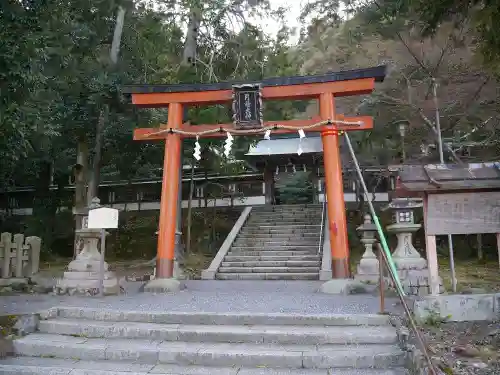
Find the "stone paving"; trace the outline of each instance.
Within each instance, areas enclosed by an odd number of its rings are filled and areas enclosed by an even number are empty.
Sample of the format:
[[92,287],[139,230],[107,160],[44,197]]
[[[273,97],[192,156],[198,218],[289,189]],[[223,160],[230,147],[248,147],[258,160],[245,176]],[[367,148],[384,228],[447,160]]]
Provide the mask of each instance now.
[[[0,309],[0,314],[12,314],[31,313],[61,305],[68,306],[95,307],[106,309],[141,310],[146,311],[192,311],[215,312],[239,312],[284,313],[339,314],[374,313],[379,312],[379,297],[375,295],[360,294],[347,296],[321,294],[317,292],[322,282],[316,281],[205,281],[187,281],[185,290],[171,294],[155,295],[139,292],[142,283],[129,283],[124,287],[128,294],[101,298],[96,297],[33,295],[5,296],[1,298]],[[386,309],[397,313],[400,309],[396,299],[386,298]]]

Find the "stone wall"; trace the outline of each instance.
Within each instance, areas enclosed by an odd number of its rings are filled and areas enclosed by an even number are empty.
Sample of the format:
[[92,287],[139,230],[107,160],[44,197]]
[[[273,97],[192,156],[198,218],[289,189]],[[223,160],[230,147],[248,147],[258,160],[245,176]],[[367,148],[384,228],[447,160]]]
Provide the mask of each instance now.
[[421,299],[414,301],[413,310],[416,319],[420,321],[425,321],[429,319],[435,319],[439,318],[445,321],[452,321],[456,322],[469,321],[495,321],[500,319],[500,293],[494,294],[474,294],[452,295],[427,296]]

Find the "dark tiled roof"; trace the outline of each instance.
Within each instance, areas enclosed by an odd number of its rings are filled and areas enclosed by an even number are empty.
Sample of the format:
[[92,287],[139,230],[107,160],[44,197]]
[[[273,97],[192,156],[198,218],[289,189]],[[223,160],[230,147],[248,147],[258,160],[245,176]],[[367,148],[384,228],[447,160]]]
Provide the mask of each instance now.
[[490,163],[478,163],[462,165],[431,164],[425,165],[409,165],[403,166],[399,174],[400,181],[402,189],[413,192],[418,191],[424,192],[429,191],[452,190],[469,190],[492,189],[500,189],[500,162],[492,162]]

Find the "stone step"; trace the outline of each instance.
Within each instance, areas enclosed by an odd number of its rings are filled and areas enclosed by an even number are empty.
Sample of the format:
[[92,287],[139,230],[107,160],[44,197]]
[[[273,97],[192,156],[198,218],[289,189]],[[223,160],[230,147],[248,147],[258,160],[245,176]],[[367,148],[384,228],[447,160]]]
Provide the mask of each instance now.
[[223,325],[267,325],[320,326],[356,326],[360,325],[367,326],[390,326],[390,319],[388,315],[370,314],[315,314],[261,313],[232,312],[222,313],[159,311],[133,311],[71,306],[62,306],[49,310],[50,319],[57,318],[91,320],[98,321],[117,322],[121,321],[129,323],[183,324],[192,325],[200,325],[205,324],[222,326]]
[[290,245],[285,245],[280,244],[272,246],[264,246],[260,245],[254,246],[255,245],[237,246],[233,245],[231,248],[231,251],[261,251],[259,250],[266,251],[306,251],[313,250],[317,251],[317,244],[311,245],[294,244]]
[[293,273],[288,273],[216,273],[216,279],[221,280],[319,280],[319,272],[309,273]]
[[320,261],[321,255],[300,255],[292,256],[288,255],[282,256],[270,256],[264,253],[266,255],[247,256],[236,254],[232,255],[228,255],[224,258],[224,262],[257,262],[261,261],[268,262],[285,262],[292,261],[296,262],[315,261]]
[[250,226],[258,226],[275,225],[286,226],[309,225],[316,222],[316,220],[310,220],[306,219],[300,220],[290,220],[270,219],[253,219],[247,221],[247,225]]
[[312,237],[300,237],[298,236],[294,237],[286,236],[278,237],[269,235],[267,236],[258,236],[247,235],[243,236],[239,236],[236,238],[234,243],[240,242],[241,243],[248,243],[252,244],[257,243],[262,244],[260,243],[274,242],[282,244],[283,243],[301,244],[305,243],[306,244],[310,243],[315,244],[319,243],[319,235]]
[[249,231],[258,230],[263,232],[276,233],[303,233],[305,232],[316,233],[321,231],[321,225],[312,223],[312,221],[305,224],[296,225],[298,224],[290,225],[282,225],[278,222],[274,222],[273,224],[269,225],[255,225],[247,222],[241,230],[251,230]]
[[267,239],[271,238],[284,239],[314,239],[319,238],[319,233],[314,232],[302,233],[298,232],[294,233],[263,233],[259,231],[259,232],[250,233],[240,232],[237,238],[246,238]]
[[[286,369],[227,367],[185,366],[163,364],[153,365],[143,364],[124,361],[88,361],[52,358],[21,357],[0,360],[0,374],[5,375],[145,375],[149,374],[172,375],[276,375],[325,375],[334,374],[328,369]],[[387,369],[350,369],[335,369],[335,375],[407,375],[407,371],[403,368]]]
[[237,267],[233,267],[221,266],[218,271],[220,273],[312,273],[316,272],[319,273],[320,268],[319,266],[313,267],[304,266],[300,267],[253,267],[249,266]]
[[310,240],[306,239],[285,241],[285,240],[280,241],[268,240],[260,240],[242,239],[238,239],[233,242],[233,247],[259,247],[272,248],[277,246],[286,247],[293,247],[297,246],[306,247],[315,247],[319,245],[319,240]]
[[251,256],[255,257],[268,256],[286,256],[288,259],[292,256],[302,256],[313,255],[317,254],[317,250],[309,251],[271,251],[264,250],[262,251],[237,251],[235,252],[231,251],[227,254],[230,256]]
[[296,255],[316,255],[318,251],[318,246],[262,246],[256,245],[258,246],[233,247],[230,249],[230,253],[235,254],[240,254],[248,252],[262,252],[266,253],[273,252],[280,252],[289,253],[290,256],[292,252]]
[[365,368],[385,368],[404,365],[405,356],[399,347],[393,344],[361,345],[296,345],[213,343],[164,342],[148,339],[118,339],[77,337],[37,333],[15,340],[13,344],[17,355],[32,357],[48,357],[68,359],[91,360],[132,361],[138,363],[155,364],[160,363],[182,365],[217,366],[273,367],[278,368],[344,368],[348,367]]
[[296,213],[292,214],[262,214],[261,213],[254,215],[250,215],[249,220],[254,220],[258,219],[263,220],[283,220],[287,221],[300,220],[321,220],[321,215],[315,214],[300,214]]
[[311,223],[303,224],[297,224],[295,223],[286,225],[282,223],[267,223],[263,224],[247,223],[245,225],[245,229],[262,230],[260,229],[267,230],[316,230],[321,231],[321,224],[309,224]]
[[238,238],[254,238],[258,239],[275,238],[295,239],[306,238],[319,238],[319,232],[306,232],[284,233],[264,233],[257,231],[253,233],[249,233],[244,231],[242,231],[238,234]]
[[334,345],[396,344],[398,340],[394,328],[389,326],[378,326],[368,327],[354,326],[347,329],[340,326],[321,327],[301,326],[276,326],[258,325],[254,326],[242,325],[227,325],[223,326],[209,325],[191,325],[140,323],[118,322],[75,319],[55,319],[40,321],[39,329],[40,333],[90,338],[133,339],[148,339],[162,341],[171,341],[174,346],[176,342],[223,343],[248,343],[265,344]]
[[307,261],[303,260],[295,260],[273,261],[259,261],[261,260],[253,261],[226,261],[224,260],[221,265],[221,267],[288,267],[299,267],[303,266],[308,267],[320,267],[320,261],[318,260]]
[[264,235],[294,235],[307,234],[319,236],[321,232],[320,227],[316,229],[305,229],[301,228],[297,229],[292,228],[278,229],[267,229],[253,228],[244,226],[239,233],[246,235],[253,235],[257,234]]
[[322,207],[322,204],[310,204],[308,205],[287,205],[265,206],[258,206],[253,208],[252,212],[280,212],[285,211],[289,212],[304,211],[317,211],[317,210],[321,211]]

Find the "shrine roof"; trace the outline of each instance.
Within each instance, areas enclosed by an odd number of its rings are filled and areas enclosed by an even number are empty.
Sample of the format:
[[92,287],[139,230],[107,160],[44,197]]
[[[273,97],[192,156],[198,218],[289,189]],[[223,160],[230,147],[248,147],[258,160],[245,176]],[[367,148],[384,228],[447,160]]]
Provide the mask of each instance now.
[[403,165],[399,173],[399,180],[401,184],[401,189],[411,192],[433,192],[451,190],[465,190],[500,189],[500,162],[490,162],[486,163],[474,163],[462,165],[435,164],[421,165]]
[[139,84],[125,85],[121,86],[122,92],[126,94],[170,93],[181,92],[201,92],[206,91],[229,90],[235,85],[248,84],[255,84],[259,83],[264,87],[299,85],[353,80],[369,78],[374,78],[376,82],[383,82],[386,72],[386,65],[374,67],[336,72],[331,72],[319,75],[296,76],[284,77],[275,77],[263,79],[262,81],[229,81],[216,83],[194,84]]

